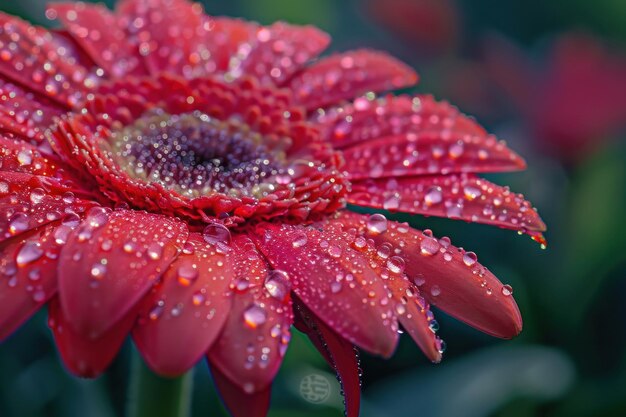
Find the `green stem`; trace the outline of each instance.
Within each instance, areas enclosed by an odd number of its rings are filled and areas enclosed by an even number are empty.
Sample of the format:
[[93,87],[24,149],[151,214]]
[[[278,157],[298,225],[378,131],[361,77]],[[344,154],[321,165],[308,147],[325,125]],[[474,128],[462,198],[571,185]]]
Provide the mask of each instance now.
[[153,417],[157,416],[186,417],[190,416],[190,410],[193,379],[193,370],[177,378],[166,378],[156,375],[145,365],[138,352],[133,351],[131,378],[129,389],[127,413],[128,417]]

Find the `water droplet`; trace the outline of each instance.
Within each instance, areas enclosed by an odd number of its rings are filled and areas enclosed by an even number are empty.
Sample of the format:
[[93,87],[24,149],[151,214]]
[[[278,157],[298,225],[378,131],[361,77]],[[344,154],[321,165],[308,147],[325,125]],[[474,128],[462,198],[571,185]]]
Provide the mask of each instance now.
[[291,289],[291,285],[288,274],[286,272],[279,270],[271,270],[265,280],[264,285],[269,294],[273,297],[280,300],[285,300],[287,297]]
[[266,322],[267,318],[267,314],[264,308],[257,304],[253,304],[244,311],[243,315],[245,324],[250,328],[254,329]]
[[106,265],[100,262],[94,264],[93,265],[90,272],[92,278],[98,280],[99,280],[103,279],[106,273]]
[[199,274],[196,265],[187,263],[178,267],[177,272],[177,282],[181,285],[186,287],[190,285],[197,279]]
[[425,195],[424,198],[425,203],[429,206],[440,203],[442,200],[443,196],[441,187],[437,186],[433,186],[435,187],[431,187]]
[[388,226],[386,217],[381,214],[377,213],[370,216],[367,221],[367,228],[371,233],[378,234],[384,233],[387,229]]
[[341,257],[342,253],[342,248],[336,245],[330,245],[328,249],[328,252],[330,256],[334,258],[338,258]]
[[439,243],[438,243],[437,239],[430,237],[425,236],[422,240],[420,244],[421,254],[425,256],[430,256],[435,255],[438,251],[440,247]]
[[43,189],[39,188],[36,188],[31,191],[30,196],[30,201],[34,204],[40,204],[45,196],[45,193]]
[[192,301],[193,305],[198,306],[202,305],[205,301],[205,296],[202,291],[196,291],[192,296]]
[[230,232],[227,227],[220,223],[214,222],[210,223],[204,228],[203,235],[204,240],[208,243],[216,245],[221,243],[222,245],[226,244],[226,245],[230,244],[231,240],[231,236]]
[[503,284],[502,291],[501,289],[503,295],[506,296],[511,296],[513,293],[513,289],[511,285],[505,284],[504,286]]
[[158,260],[160,259],[162,255],[163,249],[161,245],[155,242],[151,243],[153,244],[150,244],[147,250],[147,253],[151,260]]
[[473,200],[481,195],[481,191],[477,188],[469,185],[464,186],[464,194],[466,199],[471,201],[472,200]]
[[292,241],[292,245],[294,248],[298,248],[302,247],[307,244],[308,238],[305,232],[297,232]]
[[27,215],[23,213],[15,213],[11,218],[9,225],[9,231],[13,236],[27,230],[29,225],[29,220]]
[[387,260],[387,267],[391,272],[396,274],[400,274],[404,272],[405,264],[405,263],[404,259],[398,256],[393,256]]
[[39,242],[26,242],[22,247],[18,253],[16,257],[16,261],[19,266],[24,266],[37,260],[45,253],[41,248]]
[[27,149],[23,150],[21,150],[17,155],[17,159],[20,164],[20,165],[24,166],[25,165],[30,165],[32,162],[32,151]]
[[341,291],[342,287],[342,286],[341,282],[333,281],[332,283],[331,281],[330,288],[331,292],[335,294]]
[[433,285],[430,291],[432,296],[438,296],[441,294],[441,290],[439,286],[435,285]]
[[150,311],[149,314],[149,318],[152,320],[157,320],[162,314],[164,309],[165,303],[163,300],[159,300],[153,307]]
[[477,255],[473,252],[466,252],[463,256],[463,261],[466,266],[470,267],[474,265],[477,261]]

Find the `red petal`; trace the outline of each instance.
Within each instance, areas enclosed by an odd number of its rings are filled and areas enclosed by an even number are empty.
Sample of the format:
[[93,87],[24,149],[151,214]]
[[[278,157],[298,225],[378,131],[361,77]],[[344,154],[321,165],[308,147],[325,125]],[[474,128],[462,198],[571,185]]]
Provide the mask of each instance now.
[[61,253],[59,268],[59,283],[60,297],[64,313],[77,333],[91,337],[99,337],[118,321],[143,297],[176,257],[187,237],[187,227],[180,221],[157,215],[125,210],[108,213],[103,209],[92,209],[83,223],[70,236]]
[[221,373],[217,367],[212,366],[211,370],[214,382],[218,390],[223,403],[233,417],[265,417],[269,410],[271,395],[271,386],[268,386],[264,389],[250,394],[241,389],[239,384],[234,383]]
[[147,363],[155,372],[166,375],[179,375],[190,369],[205,353],[217,337],[223,326],[231,309],[231,301],[228,287],[231,283],[232,267],[227,261],[225,255],[206,242],[199,233],[191,233],[184,251],[170,266],[161,279],[162,283],[156,287],[143,301],[139,324],[135,329],[133,335],[135,342]]
[[107,9],[104,5],[79,3],[55,3],[50,5],[46,14],[51,18],[58,18],[74,39],[96,64],[101,67],[115,79],[126,74],[136,72],[139,62],[139,56],[135,48],[128,40],[124,25],[130,24]]
[[498,142],[493,136],[486,140],[479,136],[472,136],[452,131],[447,133],[435,130],[386,137],[371,141],[345,149],[342,153],[347,164],[342,168],[348,172],[350,180],[356,180],[372,178],[461,173],[499,172],[525,169],[525,162],[502,142]]
[[438,102],[431,96],[425,95],[409,96],[388,96],[372,100],[362,97],[358,98],[352,103],[327,110],[323,113],[316,115],[315,120],[322,128],[322,135],[337,149],[341,149],[361,143],[385,137],[408,133],[417,133],[425,131],[452,131],[480,137],[487,139],[487,132],[473,119],[460,113],[457,108],[445,102]]
[[96,377],[104,371],[115,357],[134,324],[137,310],[133,310],[98,338],[90,338],[75,332],[70,322],[64,314],[58,296],[49,303],[49,318],[48,323],[53,332],[55,340],[60,356],[68,370],[75,375],[83,377]]
[[366,92],[392,90],[410,86],[417,82],[417,76],[414,71],[399,61],[381,52],[365,50],[356,50],[334,55],[321,59],[296,75],[286,86],[293,90],[295,101],[309,109],[325,106],[355,97]]
[[372,180],[353,184],[351,193],[348,198],[349,203],[361,206],[464,220],[469,222],[484,223],[521,231],[545,231],[546,227],[536,211],[522,195],[511,193],[507,187],[502,187],[471,175],[459,175],[414,177],[408,178]]
[[20,173],[0,171],[0,242],[11,237],[16,236],[49,223],[60,220],[67,224],[80,221],[78,215],[97,204],[96,203],[78,198],[72,193],[73,189],[64,187],[57,179]]
[[255,43],[245,58],[234,61],[237,65],[231,66],[229,73],[237,79],[240,75],[251,75],[257,78],[263,83],[278,85],[286,80],[310,60],[318,56],[329,44],[330,38],[327,34],[312,26],[296,26],[278,22],[268,27],[260,27],[256,33]]
[[212,29],[211,22],[204,14],[202,6],[198,3],[182,0],[147,0],[141,1],[127,0],[119,3],[116,7],[117,14],[125,15],[132,24],[126,23],[129,36],[128,42],[136,46],[149,71],[153,75],[162,72],[169,72],[191,76],[195,66],[202,62],[202,52],[207,48],[203,43],[204,36]]
[[[430,231],[422,232],[412,229],[408,225],[385,220],[375,222],[373,217],[344,211],[338,220],[345,225],[366,232],[367,236],[372,238],[379,247],[385,243],[391,246],[391,251],[404,260],[406,265],[404,271],[418,286],[423,297],[429,302],[449,314],[477,329],[494,336],[504,338],[511,338],[519,334],[522,328],[522,319],[515,301],[511,295],[512,290],[509,286],[505,286],[489,271],[477,262],[475,254],[452,246],[447,238],[437,239],[430,236]],[[385,229],[381,234],[376,231]]]
[[350,247],[348,233],[339,233],[334,230],[319,230],[313,227],[298,227],[287,225],[261,224],[256,228],[254,238],[260,249],[273,267],[287,272],[293,283],[293,290],[302,302],[332,329],[344,338],[370,352],[387,356],[391,355],[397,342],[397,323],[388,303],[389,295],[383,283],[362,255]]
[[38,94],[56,102],[62,107],[70,108],[79,102],[87,90],[97,82],[88,72],[88,70],[78,63],[76,57],[68,56],[68,50],[59,42],[55,38],[53,34],[42,28],[35,27],[15,17],[0,12],[0,24],[3,29],[0,33],[0,44],[7,46],[1,53],[0,66],[0,73],[7,78],[28,88]]
[[45,129],[52,124],[54,118],[62,113],[61,111],[48,101],[29,92],[15,85],[0,79],[0,133],[5,134],[14,134],[35,144],[47,145],[46,139],[44,133]]
[[52,297],[57,292],[57,260],[60,250],[60,246],[55,237],[59,238],[63,230],[57,231],[56,225],[50,225],[37,232],[32,233],[25,237],[16,238],[2,244],[0,251],[0,312],[0,341],[8,336]]
[[229,66],[231,58],[236,55],[241,44],[253,42],[253,41],[259,27],[257,23],[225,17],[219,17],[211,19],[212,29],[204,35],[204,43],[210,53],[210,60],[205,65],[207,73],[223,72],[227,70]]
[[396,255],[389,246],[376,248],[371,240],[364,233],[365,229],[361,227],[354,228],[351,221],[344,225],[343,217],[331,219],[326,227],[346,230],[352,237],[352,247],[358,250],[369,260],[369,264],[383,280],[390,292],[393,303],[394,312],[398,320],[428,358],[434,362],[440,362],[443,350],[441,341],[435,334],[438,325],[428,304],[422,296],[417,288],[408,278],[404,272],[404,260]]
[[265,390],[269,385],[278,371],[290,339],[290,327],[293,321],[290,294],[290,283],[287,276],[277,271],[271,271],[249,238],[240,235],[235,237],[231,249],[228,254],[228,260],[234,268],[232,287],[234,292],[232,310],[219,338],[208,353],[211,365],[240,386],[245,392],[250,393]]
[[336,371],[340,381],[345,401],[345,413],[346,417],[358,417],[360,408],[360,372],[358,352],[353,345],[340,337],[321,321],[316,318],[304,305],[298,304],[296,307],[297,326],[299,330],[305,332],[315,346],[325,358],[331,367]]

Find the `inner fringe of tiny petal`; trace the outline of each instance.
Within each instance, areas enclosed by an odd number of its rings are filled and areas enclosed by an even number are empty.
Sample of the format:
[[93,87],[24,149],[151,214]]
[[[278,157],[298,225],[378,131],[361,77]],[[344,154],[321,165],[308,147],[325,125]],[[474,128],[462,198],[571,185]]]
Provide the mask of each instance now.
[[[277,180],[286,169],[285,149],[268,146],[262,135],[251,130],[248,125],[237,119],[219,120],[199,112],[172,115],[161,111],[151,111],[130,125],[113,132],[108,142],[113,160],[133,178],[159,184],[182,195],[193,198],[214,193],[221,193],[236,197],[245,196],[260,198],[274,191]],[[287,138],[284,146],[288,146]]]

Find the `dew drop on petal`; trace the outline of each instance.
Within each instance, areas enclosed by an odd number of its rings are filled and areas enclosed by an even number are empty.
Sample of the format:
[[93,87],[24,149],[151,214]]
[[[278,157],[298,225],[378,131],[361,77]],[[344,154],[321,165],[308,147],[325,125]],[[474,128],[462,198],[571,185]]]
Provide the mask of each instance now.
[[181,285],[186,287],[192,284],[198,277],[198,271],[195,265],[187,263],[178,267],[177,272],[177,282]]
[[23,266],[33,262],[37,260],[42,256],[44,252],[40,246],[37,242],[26,242],[17,254],[16,261],[19,266]]
[[280,300],[285,300],[289,293],[291,289],[291,285],[288,274],[286,272],[279,270],[271,270],[265,280],[264,285],[269,294],[273,297]]
[[245,310],[243,314],[244,322],[250,328],[254,329],[266,322],[267,318],[267,314],[264,308],[257,304],[253,304]]
[[398,256],[393,256],[387,260],[387,267],[392,273],[396,274],[400,274],[405,271],[404,270],[405,266],[405,262],[404,259]]
[[421,254],[425,256],[430,256],[435,255],[438,251],[440,247],[439,243],[438,243],[437,239],[430,237],[425,236],[420,244]]
[[513,289],[511,285],[505,284],[503,286],[501,291],[504,296],[511,296],[513,293]]
[[387,229],[387,220],[385,216],[381,214],[377,213],[370,216],[367,221],[367,228],[371,233],[378,234],[384,233]]
[[477,261],[477,255],[473,252],[466,252],[463,256],[463,261],[466,266],[470,267],[474,265]]
[[302,232],[298,232],[294,237],[292,241],[292,245],[294,248],[298,248],[302,247],[306,245],[308,240],[306,233]]
[[231,236],[230,232],[227,227],[220,223],[214,222],[208,224],[204,229],[203,233],[203,237],[206,242],[215,245],[220,244],[224,244],[228,245],[231,241]]

